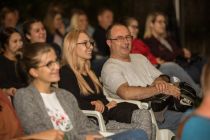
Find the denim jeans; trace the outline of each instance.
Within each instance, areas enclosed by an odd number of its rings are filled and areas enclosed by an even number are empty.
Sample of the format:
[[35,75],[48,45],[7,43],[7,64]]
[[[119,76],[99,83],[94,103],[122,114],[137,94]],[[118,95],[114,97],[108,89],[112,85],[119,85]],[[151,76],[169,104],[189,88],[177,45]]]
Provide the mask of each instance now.
[[177,64],[173,62],[166,62],[168,63],[161,64],[159,68],[159,69],[162,73],[167,75],[171,77],[173,76],[177,77],[183,82],[185,82],[191,85],[195,90],[197,94],[197,96],[201,97],[201,93],[200,88],[192,79],[189,75],[182,67]]
[[148,138],[146,132],[140,129],[133,129],[119,133],[116,134],[112,136],[107,137],[107,139],[116,140],[148,140]]
[[167,110],[164,114],[164,117],[165,121],[161,123],[157,122],[159,128],[162,129],[170,129],[175,135],[176,133],[176,131],[180,122],[181,118],[183,117],[183,113],[174,111]]

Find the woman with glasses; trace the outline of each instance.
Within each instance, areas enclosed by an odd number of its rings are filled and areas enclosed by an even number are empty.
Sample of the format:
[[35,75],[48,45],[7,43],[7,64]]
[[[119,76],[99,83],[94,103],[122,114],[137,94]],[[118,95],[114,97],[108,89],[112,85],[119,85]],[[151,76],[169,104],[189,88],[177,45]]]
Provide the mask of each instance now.
[[[82,113],[77,106],[77,103],[74,97],[69,93],[67,91],[51,87],[51,82],[56,82],[60,79],[59,74],[59,70],[60,66],[56,56],[55,52],[50,45],[43,43],[36,43],[31,45],[24,48],[22,57],[19,61],[20,65],[25,69],[23,69],[28,75],[28,80],[30,84],[28,87],[18,90],[15,96],[14,104],[19,118],[22,126],[24,130],[25,134],[29,134],[38,132],[54,128],[65,132],[68,139],[83,139],[85,134],[93,132],[93,134],[96,134],[96,127],[87,121],[86,117]],[[82,127],[78,124],[82,122]],[[80,133],[84,135],[79,136]]]
[[[109,102],[104,95],[102,91],[102,86],[91,67],[90,62],[94,45],[94,42],[90,38],[86,32],[78,30],[74,30],[69,32],[64,39],[63,54],[62,60],[63,64],[60,72],[61,78],[59,82],[59,87],[63,88],[69,91],[74,94],[77,99],[80,108],[84,110],[95,110],[102,113],[103,117],[106,122],[106,126],[108,131],[118,132],[124,130],[132,128],[140,128],[144,130],[147,134],[149,139],[151,138],[152,129],[151,118],[150,114],[148,110],[143,110],[139,109],[136,105],[124,102],[118,104],[114,101]],[[127,39],[126,37],[122,39]]]
[[125,22],[126,27],[127,26],[133,37],[132,44],[131,53],[138,53],[142,54],[154,65],[163,73],[171,77],[175,76],[175,77],[179,78],[180,81],[189,83],[196,91],[199,95],[200,92],[200,88],[197,85],[188,74],[184,69],[177,64],[173,62],[167,62],[163,63],[159,58],[154,56],[152,52],[150,50],[149,46],[142,41],[142,40],[138,38],[139,28],[139,24],[137,19],[133,17],[127,17],[124,22]]
[[[60,64],[58,60],[54,50],[51,45],[44,43],[35,43],[24,48],[18,62],[25,72],[28,78],[29,86],[18,90],[14,101],[15,108],[21,124],[25,133],[28,134],[35,133],[51,129],[59,130],[65,133],[64,140],[93,140],[96,138],[100,138],[102,137],[98,132],[97,127],[87,119],[87,118],[81,111],[78,106],[75,98],[72,94],[65,90],[57,88],[51,86],[51,83],[58,82],[60,78],[59,74]],[[117,135],[109,137],[111,138],[109,139],[118,140],[125,138],[124,140],[128,140],[128,135],[135,140],[140,139],[143,133],[138,130],[132,130],[127,132]],[[60,135],[59,140],[64,139]]]
[[199,84],[200,82],[200,77],[202,68],[205,62],[204,61],[200,56],[196,54],[192,54],[187,48],[180,48],[167,31],[167,19],[165,15],[163,13],[159,12],[156,12],[149,14],[146,21],[145,30],[144,36],[145,42],[150,48],[151,52],[163,63],[168,62],[177,62],[180,66],[184,68],[186,72],[190,75],[195,82]]

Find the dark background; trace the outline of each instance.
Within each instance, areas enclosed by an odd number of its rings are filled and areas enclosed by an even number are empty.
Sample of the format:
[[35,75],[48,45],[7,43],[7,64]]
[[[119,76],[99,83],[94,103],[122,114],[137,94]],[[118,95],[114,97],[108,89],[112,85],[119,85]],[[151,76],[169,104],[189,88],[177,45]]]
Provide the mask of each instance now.
[[[210,53],[209,49],[210,39],[210,26],[209,28],[210,18],[209,14],[210,12],[210,1],[206,0],[180,0],[181,16],[181,22],[179,26],[177,25],[175,17],[175,13],[174,9],[173,0],[59,0],[63,5],[64,13],[64,17],[69,18],[70,12],[73,8],[81,8],[87,12],[90,22],[93,26],[96,25],[96,15],[98,8],[106,6],[110,8],[114,11],[115,17],[115,21],[119,20],[125,16],[132,16],[136,17],[139,21],[140,25],[140,37],[142,37],[144,30],[144,25],[147,15],[151,12],[157,10],[163,11],[169,18],[168,27],[171,32],[176,38],[177,41],[179,41],[180,45],[189,48],[194,52],[198,52],[203,55],[209,55]],[[0,6],[8,5],[18,9],[20,13],[21,21],[31,16],[38,17],[42,19],[45,15],[48,5],[53,0],[0,0]]]

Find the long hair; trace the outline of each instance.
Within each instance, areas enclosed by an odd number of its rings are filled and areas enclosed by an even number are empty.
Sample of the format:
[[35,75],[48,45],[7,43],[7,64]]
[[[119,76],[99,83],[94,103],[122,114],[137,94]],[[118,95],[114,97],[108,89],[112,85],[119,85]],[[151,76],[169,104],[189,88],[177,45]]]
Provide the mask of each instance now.
[[164,16],[165,20],[167,20],[166,16],[161,12],[154,12],[148,15],[146,20],[145,27],[144,38],[150,38],[152,36],[152,32],[151,25],[153,23],[156,21],[157,16],[162,15],[160,16]]
[[[81,33],[86,33],[84,34],[88,35],[86,32],[78,30],[72,30],[72,31],[68,33],[64,39],[63,50],[62,63],[65,64],[69,65],[73,71],[77,79],[78,84],[82,94],[87,95],[95,93],[93,89],[90,88],[90,87],[83,77],[80,72],[79,72],[82,66],[81,62],[79,61],[78,56],[76,52],[76,44]],[[85,70],[92,81],[96,90],[96,93],[99,93],[102,86],[98,79],[90,67],[90,60],[86,60],[85,63]]]
[[0,33],[0,41],[1,45],[0,46],[1,46],[3,51],[7,50],[6,49],[6,45],[8,45],[10,38],[11,37],[13,33],[17,33],[22,37],[21,35],[15,28],[11,27],[6,27],[5,29],[4,27]]
[[81,27],[79,27],[79,17],[83,15],[87,17],[86,13],[82,10],[75,10],[70,20],[70,22],[69,31],[74,30],[81,30]]

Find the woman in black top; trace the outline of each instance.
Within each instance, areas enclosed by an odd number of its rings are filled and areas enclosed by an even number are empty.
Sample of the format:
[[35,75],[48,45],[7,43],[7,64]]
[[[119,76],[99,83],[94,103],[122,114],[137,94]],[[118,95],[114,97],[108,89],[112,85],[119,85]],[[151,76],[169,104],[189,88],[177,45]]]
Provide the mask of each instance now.
[[1,50],[2,48],[3,52],[0,56],[0,88],[4,89],[8,88],[12,89],[13,93],[14,93],[17,88],[20,88],[24,86],[25,84],[24,80],[23,80],[19,77],[21,76],[17,74],[16,69],[16,55],[19,49],[23,47],[23,45],[22,38],[20,34],[16,29],[11,27],[7,27],[2,30],[0,34],[1,46]]
[[128,103],[123,102],[118,104],[114,101],[109,102],[103,94],[102,90],[102,86],[98,79],[90,67],[90,60],[92,57],[92,52],[94,45],[94,43],[86,33],[82,31],[75,30],[70,32],[66,36],[64,40],[63,53],[63,58],[62,58],[64,66],[61,69],[60,73],[61,79],[59,83],[59,87],[66,89],[73,93],[77,99],[79,104],[80,108],[84,110],[94,110],[98,111],[102,113],[105,120],[108,120],[108,123],[106,125],[107,129],[111,131],[118,131],[133,128],[141,128],[147,132],[149,139],[151,138],[152,128],[151,118],[150,114],[148,110],[143,110],[139,109],[136,105]]

